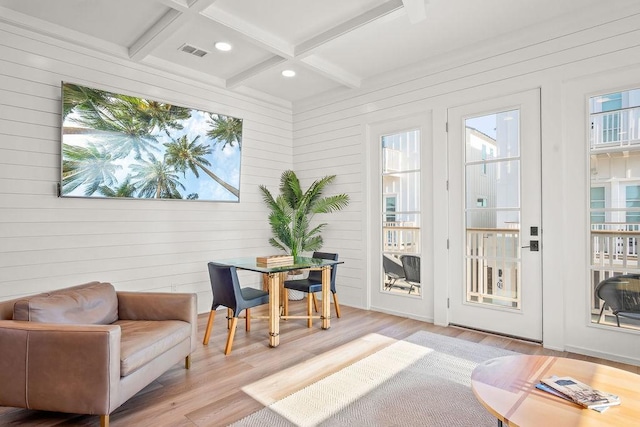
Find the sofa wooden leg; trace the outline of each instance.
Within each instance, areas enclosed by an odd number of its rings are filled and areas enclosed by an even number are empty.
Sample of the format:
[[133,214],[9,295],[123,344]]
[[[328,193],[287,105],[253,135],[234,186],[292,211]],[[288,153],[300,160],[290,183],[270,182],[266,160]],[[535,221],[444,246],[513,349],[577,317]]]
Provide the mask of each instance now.
[[215,310],[211,310],[210,313],[207,325],[203,342],[204,345],[208,345],[209,340],[215,316]]
[[185,369],[190,369],[191,365],[191,355],[189,355],[185,357]]
[[246,323],[245,327],[246,331],[250,331],[251,325],[251,312],[249,308],[248,307],[245,311],[245,319]]
[[109,427],[109,415],[107,414],[105,415],[100,415],[100,426],[103,427]]

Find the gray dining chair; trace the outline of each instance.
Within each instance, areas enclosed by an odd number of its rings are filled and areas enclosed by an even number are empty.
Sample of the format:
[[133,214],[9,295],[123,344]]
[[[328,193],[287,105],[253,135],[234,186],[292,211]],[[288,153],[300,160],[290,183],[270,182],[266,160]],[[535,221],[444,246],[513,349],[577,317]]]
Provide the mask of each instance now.
[[208,262],[208,267],[213,297],[212,307],[210,312],[203,342],[204,345],[208,345],[216,311],[219,306],[227,307],[228,311],[228,334],[224,354],[227,355],[231,352],[232,347],[239,314],[245,309],[246,331],[250,331],[251,308],[269,303],[269,296],[268,292],[249,287],[241,288],[237,274],[236,267],[212,262]]
[[[284,283],[284,289],[291,289],[303,292],[308,294],[307,307],[307,323],[308,327],[312,327],[312,303],[316,311],[318,311],[318,305],[315,296],[315,292],[320,292],[322,289],[322,272],[318,269],[314,270],[310,270],[307,279],[286,280]],[[333,265],[331,269],[330,282],[330,289],[332,294],[337,317],[341,318],[340,307],[338,301],[336,289],[336,283],[337,265]],[[338,261],[338,254],[334,253],[318,252],[314,252],[312,257]]]

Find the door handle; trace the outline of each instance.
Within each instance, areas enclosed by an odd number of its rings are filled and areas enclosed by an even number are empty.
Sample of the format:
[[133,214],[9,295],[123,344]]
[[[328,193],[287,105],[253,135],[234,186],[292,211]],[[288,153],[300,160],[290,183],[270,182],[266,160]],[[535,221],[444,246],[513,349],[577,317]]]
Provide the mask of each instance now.
[[525,246],[522,246],[522,248],[529,248],[531,252],[532,251],[539,251],[539,241],[537,240],[530,240],[529,245]]

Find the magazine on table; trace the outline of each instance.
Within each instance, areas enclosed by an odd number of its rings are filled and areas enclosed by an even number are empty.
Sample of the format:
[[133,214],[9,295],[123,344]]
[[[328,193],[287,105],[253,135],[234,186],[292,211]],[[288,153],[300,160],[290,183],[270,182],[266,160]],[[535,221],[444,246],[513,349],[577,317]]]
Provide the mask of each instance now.
[[620,404],[620,400],[618,396],[595,389],[571,377],[561,377],[554,376],[540,380],[542,383],[560,393],[570,400],[584,407],[592,409],[599,407],[606,407]]
[[[544,383],[540,382],[540,383],[536,384],[536,388],[566,400],[570,402],[574,403],[573,400],[566,396]],[[608,409],[612,405],[607,405],[605,406],[594,406],[588,409],[591,409],[601,413]]]

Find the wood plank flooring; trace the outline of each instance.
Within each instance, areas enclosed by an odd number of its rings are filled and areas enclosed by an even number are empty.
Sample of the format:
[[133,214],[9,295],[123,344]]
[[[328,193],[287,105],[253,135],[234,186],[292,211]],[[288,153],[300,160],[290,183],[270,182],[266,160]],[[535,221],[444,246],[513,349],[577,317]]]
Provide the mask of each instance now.
[[[568,353],[546,350],[538,345],[513,339],[452,327],[441,327],[428,323],[385,314],[342,306],[342,319],[332,318],[331,330],[321,330],[319,321],[315,320],[313,329],[306,328],[306,320],[296,319],[281,322],[280,347],[274,348],[268,347],[267,320],[252,320],[252,329],[248,334],[244,330],[244,320],[239,322],[232,353],[228,357],[223,354],[227,331],[223,312],[218,313],[208,347],[201,345],[208,314],[199,315],[199,344],[190,370],[186,370],[179,363],[111,414],[111,427],[148,426],[158,427],[167,426],[225,426],[262,408],[261,404],[242,391],[242,387],[372,333],[383,335],[394,339],[404,339],[419,329],[527,354],[541,354],[561,356],[602,363],[640,374],[640,367]],[[0,426],[18,425],[23,426],[99,426],[99,417],[28,410],[0,407]],[[290,301],[291,314],[304,314],[305,301]],[[265,314],[257,307],[255,315]]]

